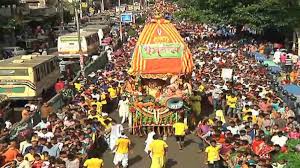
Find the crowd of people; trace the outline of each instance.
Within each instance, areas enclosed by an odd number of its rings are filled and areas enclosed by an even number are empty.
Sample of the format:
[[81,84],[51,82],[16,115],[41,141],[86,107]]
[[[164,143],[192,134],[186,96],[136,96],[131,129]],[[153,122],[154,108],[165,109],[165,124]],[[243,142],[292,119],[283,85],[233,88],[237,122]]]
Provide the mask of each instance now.
[[[192,90],[189,102],[192,112],[189,122],[190,131],[195,133],[199,138],[199,150],[207,153],[207,165],[212,168],[217,168],[223,165],[236,168],[244,168],[253,167],[257,168],[282,167],[287,164],[285,160],[276,160],[276,155],[288,151],[287,144],[291,140],[300,138],[299,124],[296,120],[296,114],[272,89],[270,79],[266,78],[267,69],[255,60],[252,53],[259,52],[264,53],[264,43],[257,41],[248,34],[239,35],[233,27],[218,28],[204,24],[194,24],[184,21],[176,23],[177,28],[189,46],[193,54],[195,68],[191,75],[192,81]],[[31,129],[32,133],[13,139],[1,137],[0,150],[1,158],[0,165],[4,167],[31,168],[50,168],[55,167],[64,168],[77,168],[81,167],[94,168],[104,168],[104,162],[101,156],[108,148],[115,154],[113,162],[116,167],[128,167],[128,155],[132,149],[132,143],[126,134],[129,130],[121,124],[128,122],[128,128],[132,127],[132,120],[129,110],[130,93],[139,92],[134,78],[130,77],[127,73],[132,50],[134,49],[137,37],[129,37],[128,41],[124,43],[117,54],[113,54],[105,68],[92,73],[85,77],[81,77],[73,83],[59,80],[55,86],[56,91],[62,94],[65,106],[62,110],[55,110],[49,103],[45,103],[40,107],[41,121]],[[151,168],[162,168],[165,164],[168,145],[153,129],[148,134],[145,151],[152,159]],[[183,149],[184,138],[189,127],[180,119],[173,126],[176,139],[179,149]],[[297,82],[298,76],[296,64],[286,69],[284,73],[288,75],[291,83]],[[27,105],[22,112],[22,121],[30,120],[31,113],[38,110]],[[122,122],[118,123],[110,115],[117,110]],[[231,69],[233,74],[229,78],[221,72],[225,69]],[[1,136],[6,135],[11,126],[1,129]],[[272,57],[274,61],[278,61],[278,49]],[[203,114],[211,107],[211,115]],[[142,29],[142,25],[136,29],[138,35]],[[170,5],[168,9],[177,9]]]
[[[221,164],[220,160],[225,160],[227,165],[231,167],[282,167],[286,165],[286,160],[276,160],[276,156],[283,152],[287,152],[287,144],[289,140],[300,139],[299,124],[296,120],[295,112],[289,108],[288,104],[279,97],[276,92],[272,90],[272,81],[265,76],[268,72],[266,67],[254,58],[254,53],[259,52],[265,55],[265,49],[266,44],[255,40],[248,35],[240,36],[233,33],[231,29],[229,34],[217,33],[217,28],[204,25],[198,25],[182,23],[180,28],[185,29],[186,41],[193,45],[193,53],[195,60],[196,68],[192,76],[195,81],[193,82],[194,86],[199,88],[197,92],[207,98],[213,109],[213,114],[207,117],[202,118],[197,125],[196,132],[199,137],[210,146],[203,148],[207,145],[200,143],[200,149],[208,153],[208,163],[209,167],[219,167]],[[291,64],[291,68],[283,68],[282,74],[292,78],[288,83],[296,83],[298,79],[297,71],[298,67]],[[223,73],[224,69],[231,69],[233,73],[231,77],[227,77]],[[274,56],[270,55],[265,56],[276,60],[276,51]],[[282,61],[283,67],[286,67],[286,62]],[[245,39],[244,41],[240,41],[241,37]],[[286,55],[282,51],[281,55]],[[193,113],[198,113],[197,110]]]

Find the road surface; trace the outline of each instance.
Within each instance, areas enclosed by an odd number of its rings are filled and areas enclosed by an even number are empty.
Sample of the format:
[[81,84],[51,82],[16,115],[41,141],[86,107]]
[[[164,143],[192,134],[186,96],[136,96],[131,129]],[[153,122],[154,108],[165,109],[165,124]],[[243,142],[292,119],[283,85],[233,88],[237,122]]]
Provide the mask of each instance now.
[[[174,137],[168,137],[166,142],[169,146],[167,156],[167,163],[166,168],[207,168],[206,161],[206,154],[203,152],[199,152],[198,144],[200,140],[194,135],[188,135],[186,137],[184,150],[181,151],[179,150]],[[144,142],[146,137],[142,138],[137,136],[129,135],[129,139],[132,141],[133,147],[133,153],[129,155],[129,168],[150,168],[151,161],[144,151]],[[104,168],[114,168],[113,161],[113,155],[109,150],[103,154],[104,164]],[[209,105],[207,99],[203,97],[202,104],[202,112],[203,116],[207,116],[211,113],[212,109],[211,105]],[[113,112],[110,116],[118,121],[120,120],[118,119],[117,112]],[[124,127],[128,127],[125,124]]]

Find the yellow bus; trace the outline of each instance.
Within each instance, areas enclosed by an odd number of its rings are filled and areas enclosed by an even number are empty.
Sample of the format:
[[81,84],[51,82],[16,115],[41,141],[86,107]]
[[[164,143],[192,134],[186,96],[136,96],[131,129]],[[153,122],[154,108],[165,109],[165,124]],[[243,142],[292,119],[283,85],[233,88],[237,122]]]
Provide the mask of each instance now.
[[0,61],[0,94],[5,94],[11,99],[15,99],[30,100],[35,99],[44,93],[49,89],[53,87],[57,80],[60,76],[59,70],[58,59],[56,56],[49,55],[45,56],[39,55],[24,55],[22,56],[17,56],[4,60]]
[[[59,57],[64,58],[80,58],[78,36],[77,32],[72,33],[68,34],[58,37],[57,48],[58,46],[58,53]],[[80,37],[81,35],[81,42],[82,54],[85,56],[92,56],[93,54],[97,54],[100,46],[100,42],[99,38],[98,33],[97,31],[85,31],[81,30]]]

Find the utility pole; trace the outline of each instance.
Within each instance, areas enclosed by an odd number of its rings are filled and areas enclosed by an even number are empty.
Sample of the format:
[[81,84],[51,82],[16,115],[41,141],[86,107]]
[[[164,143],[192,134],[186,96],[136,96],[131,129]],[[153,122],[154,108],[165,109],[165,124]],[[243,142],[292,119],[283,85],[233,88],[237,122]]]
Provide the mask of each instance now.
[[81,20],[83,16],[82,11],[82,0],[79,0],[79,6],[80,14],[80,18]]
[[65,30],[64,29],[64,11],[63,4],[63,0],[59,0],[60,15],[61,21],[61,31]]
[[[75,4],[75,18],[77,29],[78,42],[78,46],[80,57],[80,62],[81,72],[84,77],[84,58],[82,50],[81,41],[80,26],[80,22],[78,16],[78,11],[77,6],[79,5]],[[81,0],[79,1],[81,4]]]
[[123,37],[122,30],[122,26],[121,13],[121,7],[120,9],[121,5],[121,0],[117,1],[119,2],[119,11],[120,15],[119,13],[120,19],[120,26],[119,30],[120,29],[119,31],[120,35],[120,39],[122,43],[123,41]]
[[104,13],[105,8],[104,5],[104,0],[101,0],[101,13]]

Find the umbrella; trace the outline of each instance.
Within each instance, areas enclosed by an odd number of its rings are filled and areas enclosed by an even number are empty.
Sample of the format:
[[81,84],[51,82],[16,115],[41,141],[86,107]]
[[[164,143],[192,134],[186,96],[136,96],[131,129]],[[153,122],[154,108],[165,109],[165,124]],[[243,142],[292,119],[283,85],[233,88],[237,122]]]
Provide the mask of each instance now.
[[296,85],[292,84],[288,85],[286,85],[284,86],[284,90],[285,90],[290,93],[293,93],[291,94],[298,96],[296,95],[300,95],[300,87]]
[[277,73],[281,72],[281,67],[277,66],[270,66],[270,71],[273,73]]
[[267,60],[265,56],[257,52],[255,54],[255,59],[260,62],[262,61],[262,62],[266,60]]
[[274,61],[270,60],[265,60],[263,63],[263,65],[268,65],[268,67],[277,67],[278,66]]

